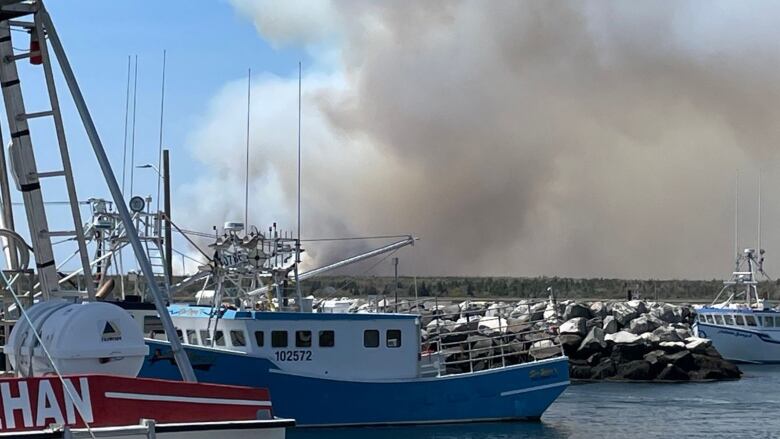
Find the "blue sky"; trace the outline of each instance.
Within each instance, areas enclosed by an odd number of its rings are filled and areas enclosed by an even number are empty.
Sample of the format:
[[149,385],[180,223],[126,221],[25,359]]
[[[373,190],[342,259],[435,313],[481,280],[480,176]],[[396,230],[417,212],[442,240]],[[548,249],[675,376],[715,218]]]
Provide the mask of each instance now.
[[[125,106],[128,56],[138,55],[138,82],[135,153],[135,164],[157,163],[163,49],[167,51],[164,130],[163,145],[172,150],[172,183],[174,194],[174,217],[176,212],[176,193],[206,170],[204,164],[192,158],[188,141],[204,118],[210,100],[229,82],[246,79],[247,69],[251,68],[253,75],[296,76],[299,60],[306,66],[310,62],[305,52],[294,48],[275,49],[262,39],[250,21],[237,13],[227,1],[204,1],[168,0],[163,2],[147,0],[76,0],[72,1],[51,1],[47,4],[120,183],[125,119]],[[64,83],[58,78],[60,100],[66,127],[79,198],[108,197],[108,193]],[[54,145],[54,133],[47,121],[31,123],[39,170],[59,168],[54,156],[49,153]],[[46,108],[39,68],[20,61],[20,71],[28,111],[38,111]],[[157,182],[153,170],[136,169],[134,194],[155,195]],[[70,228],[64,206],[48,206],[50,229]],[[61,182],[45,181],[44,199],[50,201],[65,200]],[[14,32],[14,47],[21,49],[28,45],[24,33]],[[27,228],[20,223],[24,215],[22,206],[16,205],[17,228]],[[7,142],[7,123],[3,114],[2,127]],[[17,203],[21,200],[18,191],[11,194]],[[84,208],[81,215],[87,220],[88,209]]]
[[[191,175],[202,171],[201,164],[191,159],[187,143],[188,133],[198,125],[209,101],[227,82],[246,77],[248,67],[256,74],[297,75],[297,61],[307,62],[306,53],[293,49],[274,50],[262,39],[248,20],[239,16],[227,2],[112,0],[51,1],[48,5],[108,152],[113,159],[116,171],[120,170],[124,131],[127,55],[138,55],[139,61],[136,131],[136,164],[155,161],[159,132],[162,50],[167,50],[164,144],[172,150],[174,187],[183,185]],[[76,134],[76,115],[70,110],[70,134]]]

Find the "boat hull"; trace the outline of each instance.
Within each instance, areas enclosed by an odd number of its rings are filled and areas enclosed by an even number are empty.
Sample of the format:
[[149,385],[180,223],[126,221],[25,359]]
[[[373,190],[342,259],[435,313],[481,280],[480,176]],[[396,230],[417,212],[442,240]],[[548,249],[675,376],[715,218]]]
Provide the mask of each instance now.
[[[154,431],[154,437],[162,439],[212,439],[219,436],[224,436],[233,439],[284,439],[286,435],[286,428],[294,426],[294,422],[289,420],[266,420],[262,421],[250,421],[198,423],[164,424],[156,425]],[[0,438],[29,439],[92,438],[90,431],[83,428],[70,429],[67,434],[63,431],[36,431],[8,434],[0,434]],[[150,438],[148,429],[137,426],[126,426],[111,428],[93,428],[91,433],[100,438],[129,438],[146,439]]]
[[724,358],[731,361],[741,363],[774,364],[780,363],[780,341],[763,331],[744,328],[737,328],[733,326],[723,326],[700,322],[696,322],[693,327],[695,334],[699,337],[711,339],[713,345]]
[[[297,426],[331,426],[441,423],[510,420],[538,420],[549,406],[569,385],[568,358],[562,357],[477,372],[439,377],[375,381],[355,381],[309,376],[285,372],[269,360],[237,352],[187,346],[187,351],[199,380],[210,383],[256,386],[262,386],[269,389],[273,398],[274,413],[280,417],[295,417]],[[180,379],[179,373],[167,343],[148,340],[150,351],[140,375],[149,378]]]

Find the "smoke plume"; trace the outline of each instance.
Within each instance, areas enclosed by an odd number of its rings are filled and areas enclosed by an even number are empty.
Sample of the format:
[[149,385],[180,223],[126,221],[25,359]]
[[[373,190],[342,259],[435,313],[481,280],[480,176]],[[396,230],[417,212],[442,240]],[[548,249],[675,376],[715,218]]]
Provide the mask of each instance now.
[[[763,247],[768,249],[767,270],[772,274],[773,254],[780,256],[780,234],[773,225],[780,216],[776,194],[780,105],[779,57],[776,4],[760,2],[565,2],[533,1],[319,2],[313,10],[311,2],[232,0],[233,6],[276,46],[305,46],[315,62],[303,77],[303,236],[310,237],[413,233],[422,239],[413,249],[404,251],[401,264],[403,274],[450,275],[529,275],[710,278],[729,274],[734,251],[734,179],[740,170],[740,246],[755,246],[757,173],[763,177]],[[295,67],[288,77],[253,77],[250,222],[267,225],[274,221],[293,229],[295,221],[297,98]],[[201,229],[243,216],[245,81],[227,84],[214,99],[192,141],[194,155],[213,169],[187,190],[186,202],[200,208],[188,216],[192,227]],[[323,263],[360,247],[319,247],[310,245],[310,263]]]

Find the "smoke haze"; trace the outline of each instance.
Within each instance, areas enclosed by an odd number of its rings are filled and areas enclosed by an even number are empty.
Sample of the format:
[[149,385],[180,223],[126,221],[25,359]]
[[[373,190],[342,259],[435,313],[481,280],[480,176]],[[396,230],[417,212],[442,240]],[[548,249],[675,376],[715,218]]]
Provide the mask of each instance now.
[[[757,172],[763,173],[763,247],[768,249],[767,270],[771,276],[780,254],[780,236],[775,225],[780,216],[777,176],[780,100],[778,32],[776,4],[767,2],[560,2],[538,1],[317,2],[275,1],[231,0],[234,8],[276,46],[304,45],[315,62],[303,77],[303,236],[310,237],[413,233],[422,239],[413,249],[403,251],[403,274],[440,275],[547,275],[593,277],[713,278],[727,275],[733,262],[734,174],[740,170],[740,246],[755,246]],[[250,223],[294,227],[297,113],[297,66],[291,66],[290,77],[255,76],[252,95]],[[190,227],[202,230],[243,216],[246,81],[236,80],[215,96],[191,142],[194,155],[212,170],[186,189],[182,206],[197,205],[199,210],[185,215]],[[323,263],[362,248],[351,246],[311,247],[309,263]]]

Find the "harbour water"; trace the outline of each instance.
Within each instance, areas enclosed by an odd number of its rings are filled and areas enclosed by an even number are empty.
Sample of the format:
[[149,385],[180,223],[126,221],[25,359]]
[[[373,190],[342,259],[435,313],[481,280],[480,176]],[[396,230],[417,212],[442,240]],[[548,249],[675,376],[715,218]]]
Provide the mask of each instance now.
[[458,425],[341,429],[295,429],[288,431],[288,439],[513,439],[538,438],[669,438],[673,437],[702,438],[769,438],[780,437],[780,366],[761,366],[743,365],[743,380],[709,383],[661,384],[612,383],[573,384],[549,409],[539,423],[494,423]]

